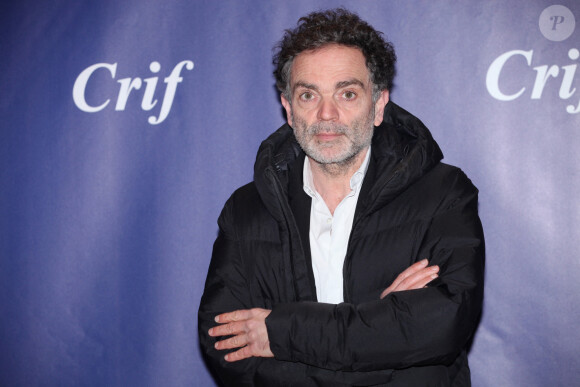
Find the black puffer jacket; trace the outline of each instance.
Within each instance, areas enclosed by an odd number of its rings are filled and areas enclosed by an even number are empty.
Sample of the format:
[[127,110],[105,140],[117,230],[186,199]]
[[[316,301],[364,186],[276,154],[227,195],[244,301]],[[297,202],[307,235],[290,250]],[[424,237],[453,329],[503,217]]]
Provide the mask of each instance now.
[[[475,330],[482,307],[484,259],[483,234],[477,212],[477,190],[459,169],[440,163],[442,154],[429,132],[419,120],[390,101],[385,110],[385,121],[375,130],[369,167],[357,205],[343,270],[345,302],[338,305],[317,303],[308,240],[310,200],[301,187],[304,156],[286,124],[262,143],[256,160],[254,182],[237,190],[227,202],[218,221],[219,230],[199,311],[200,344],[210,365],[224,384],[235,386],[352,386],[462,386],[471,384],[465,349]],[[273,358],[254,358],[227,364],[223,359],[225,352],[214,350],[215,339],[207,335],[216,314],[255,307],[273,309],[266,321]],[[424,257],[440,267],[440,277],[423,289],[392,293],[381,301],[380,294],[407,267]]]

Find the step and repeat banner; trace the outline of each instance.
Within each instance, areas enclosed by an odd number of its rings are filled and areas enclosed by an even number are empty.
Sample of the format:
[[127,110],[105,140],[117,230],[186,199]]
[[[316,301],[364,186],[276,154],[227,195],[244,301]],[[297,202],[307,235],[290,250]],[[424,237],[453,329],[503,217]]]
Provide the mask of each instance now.
[[446,162],[461,167],[480,190],[480,213],[486,235],[486,279],[484,312],[469,355],[474,386],[573,386],[580,380],[580,260],[577,249],[580,239],[580,3],[575,0],[438,1],[414,0],[402,2],[380,0],[308,1],[230,0],[218,1],[152,0],[52,1],[13,0],[0,4],[0,386],[215,386],[200,353],[197,336],[197,312],[222,205],[235,188],[251,180],[255,154],[261,141],[285,121],[272,75],[271,51],[285,29],[294,27],[298,18],[312,11],[341,5],[357,13],[392,40],[399,58],[392,100],[422,119],[442,147]]

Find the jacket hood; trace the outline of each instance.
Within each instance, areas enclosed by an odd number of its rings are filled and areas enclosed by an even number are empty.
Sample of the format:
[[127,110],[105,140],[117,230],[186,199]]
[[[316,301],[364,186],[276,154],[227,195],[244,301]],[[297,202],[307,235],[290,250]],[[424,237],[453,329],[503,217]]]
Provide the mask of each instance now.
[[[427,127],[417,118],[391,101],[385,107],[383,122],[374,130],[371,157],[374,167],[367,172],[374,174],[372,185],[366,187],[368,191],[361,209],[362,213],[371,212],[388,202],[431,169],[444,157]],[[291,127],[285,124],[263,141],[258,151],[254,169],[254,182],[266,207],[277,218],[282,215],[279,202],[281,194],[287,197],[288,192],[289,172],[295,165],[302,165],[301,161],[305,156],[296,140]]]

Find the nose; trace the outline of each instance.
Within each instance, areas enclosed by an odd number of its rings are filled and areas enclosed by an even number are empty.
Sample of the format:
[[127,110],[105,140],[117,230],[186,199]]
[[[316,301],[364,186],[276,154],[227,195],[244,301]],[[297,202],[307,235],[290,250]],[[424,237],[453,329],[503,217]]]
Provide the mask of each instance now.
[[321,101],[317,115],[317,118],[322,121],[332,121],[337,120],[339,115],[337,107],[335,103],[332,99],[327,99]]

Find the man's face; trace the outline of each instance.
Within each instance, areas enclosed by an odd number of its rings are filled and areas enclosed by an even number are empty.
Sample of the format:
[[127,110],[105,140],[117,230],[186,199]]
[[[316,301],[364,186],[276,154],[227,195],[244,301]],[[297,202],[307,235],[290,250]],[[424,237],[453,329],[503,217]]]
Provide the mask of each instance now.
[[293,128],[298,142],[309,157],[320,164],[345,164],[352,160],[370,145],[374,125],[379,125],[382,121],[384,107],[388,101],[388,91],[383,92],[374,104],[372,100],[372,84],[363,54],[359,49],[333,44],[311,51],[302,52],[294,60],[291,71],[290,89],[291,103],[282,95],[282,103],[286,111],[289,125]]

